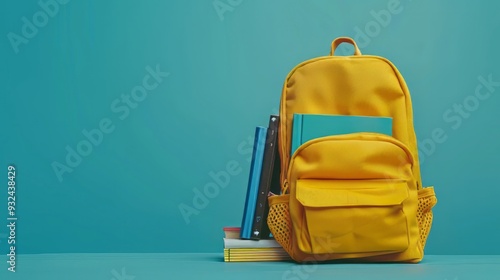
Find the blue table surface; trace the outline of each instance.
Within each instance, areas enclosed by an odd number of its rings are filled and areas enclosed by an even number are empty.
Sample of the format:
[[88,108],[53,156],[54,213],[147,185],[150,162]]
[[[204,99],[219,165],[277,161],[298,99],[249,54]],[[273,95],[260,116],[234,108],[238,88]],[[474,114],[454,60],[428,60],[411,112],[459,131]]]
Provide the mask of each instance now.
[[479,256],[461,255],[427,255],[421,263],[417,264],[315,264],[303,265],[290,262],[259,262],[229,263],[223,262],[223,253],[176,254],[167,253],[163,254],[54,254],[18,255],[16,259],[16,273],[7,271],[6,255],[2,259],[2,268],[0,272],[0,279],[13,280],[20,279],[25,280],[56,280],[60,279],[69,280],[100,280],[190,279],[234,279],[238,280],[249,279],[255,280],[276,279],[302,280],[309,279],[412,279],[460,280],[469,279],[500,279],[500,255],[483,255]]

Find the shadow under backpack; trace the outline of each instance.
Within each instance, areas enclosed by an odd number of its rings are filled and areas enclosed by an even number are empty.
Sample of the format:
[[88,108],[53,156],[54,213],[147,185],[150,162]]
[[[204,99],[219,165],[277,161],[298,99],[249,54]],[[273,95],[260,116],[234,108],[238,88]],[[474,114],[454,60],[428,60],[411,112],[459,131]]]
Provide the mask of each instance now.
[[[269,197],[269,212],[267,222],[273,236],[296,262],[319,262],[333,260],[348,260],[358,262],[419,262],[424,257],[424,249],[433,219],[432,208],[437,202],[433,187],[422,187],[416,137],[413,124],[413,114],[409,91],[401,74],[389,60],[378,56],[362,55],[354,40],[347,37],[339,37],[332,42],[330,56],[317,57],[298,64],[288,75],[284,83],[280,104],[279,151],[281,162],[281,194]],[[392,117],[392,136],[369,132],[333,135],[313,139],[304,143],[291,155],[292,126],[294,113]],[[337,56],[333,53],[342,42],[354,45],[354,54],[349,56]]]

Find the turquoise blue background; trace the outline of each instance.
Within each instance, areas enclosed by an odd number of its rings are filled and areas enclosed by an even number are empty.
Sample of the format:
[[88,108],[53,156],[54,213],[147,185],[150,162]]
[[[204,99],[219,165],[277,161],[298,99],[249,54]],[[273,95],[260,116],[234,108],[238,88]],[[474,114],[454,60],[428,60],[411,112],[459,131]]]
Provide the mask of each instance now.
[[[435,220],[426,250],[428,254],[500,254],[500,215],[498,179],[500,86],[458,125],[443,118],[443,114],[473,94],[480,76],[500,81],[499,3],[492,1],[400,1],[399,12],[381,25],[373,14],[386,9],[390,1],[264,0],[220,1],[233,6],[219,17],[212,1],[69,1],[25,44],[21,44],[17,55],[7,36],[11,32],[22,35],[23,17],[30,19],[41,9],[37,1],[7,2],[0,11],[0,176],[4,176],[0,198],[0,217],[6,217],[7,165],[15,164],[17,171],[18,253],[153,252],[220,252],[222,248],[222,227],[240,225],[248,176],[250,151],[255,125],[267,125],[268,114],[277,113],[283,80],[290,69],[303,60],[328,54],[331,40],[338,36],[355,36],[363,53],[385,56],[395,63],[404,76],[412,94],[416,130],[420,142],[431,139],[434,129],[443,129],[447,140],[424,153],[422,172],[424,184],[435,186],[439,202],[434,209]],[[58,180],[52,166],[53,162],[65,164],[66,146],[74,148],[85,138],[81,131],[96,129],[106,117],[114,127],[78,166]],[[157,66],[169,75],[123,119],[110,108],[113,102],[139,85],[148,73],[144,68]],[[227,169],[233,170],[228,183],[210,198],[186,222],[178,207],[192,206],[196,191],[216,182],[211,175]],[[0,226],[0,253],[7,253],[6,226]],[[369,36],[361,38],[358,28],[365,34],[367,25]]]

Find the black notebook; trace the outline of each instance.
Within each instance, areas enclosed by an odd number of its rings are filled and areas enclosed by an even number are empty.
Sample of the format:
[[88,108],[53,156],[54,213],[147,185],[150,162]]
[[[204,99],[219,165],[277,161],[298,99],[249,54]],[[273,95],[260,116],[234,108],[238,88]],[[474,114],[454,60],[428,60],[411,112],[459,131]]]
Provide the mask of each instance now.
[[267,218],[269,209],[268,204],[268,196],[269,192],[276,194],[280,194],[280,159],[278,151],[278,138],[279,116],[275,115],[270,115],[269,124],[267,134],[261,174],[257,199],[250,238],[256,240],[270,238],[270,231],[267,225]]

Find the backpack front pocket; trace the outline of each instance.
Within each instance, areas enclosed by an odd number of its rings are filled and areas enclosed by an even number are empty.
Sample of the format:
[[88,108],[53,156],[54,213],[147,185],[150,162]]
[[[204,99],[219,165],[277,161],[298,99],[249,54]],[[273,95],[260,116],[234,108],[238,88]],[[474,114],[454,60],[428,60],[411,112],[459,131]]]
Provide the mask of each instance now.
[[355,257],[370,256],[402,252],[409,248],[418,246],[419,236],[416,218],[417,202],[417,187],[412,172],[413,157],[404,145],[392,137],[369,133],[351,134],[318,138],[303,144],[292,157],[288,177],[290,188],[290,211],[296,248],[306,254],[337,254],[343,257]]
[[409,243],[407,218],[403,210],[402,204],[409,197],[407,183],[388,180],[299,180],[296,185],[297,190],[296,197],[298,201],[304,208],[303,222],[299,247],[303,252],[316,254],[327,253],[356,253],[379,252],[396,252],[405,250]]

